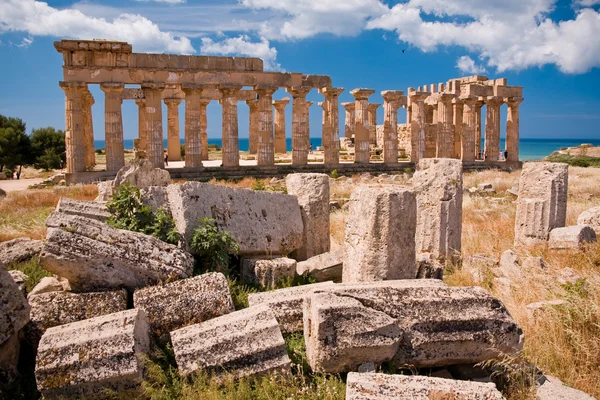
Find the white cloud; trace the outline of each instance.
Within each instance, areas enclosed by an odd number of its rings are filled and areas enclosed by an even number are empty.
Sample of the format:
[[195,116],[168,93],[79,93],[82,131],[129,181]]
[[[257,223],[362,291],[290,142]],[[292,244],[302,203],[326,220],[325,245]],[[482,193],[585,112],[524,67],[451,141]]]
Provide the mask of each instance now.
[[134,1],[141,2],[155,2],[160,3],[177,4],[181,4],[186,2],[186,0],[136,0]]
[[221,55],[236,55],[261,58],[264,62],[264,69],[271,70],[282,71],[281,65],[276,62],[277,51],[274,47],[270,47],[269,41],[265,38],[261,38],[260,42],[252,42],[250,38],[246,35],[242,35],[238,37],[225,39],[219,42],[216,42],[209,38],[202,38],[201,48],[200,49],[201,53]]
[[469,74],[482,74],[486,72],[485,68],[480,65],[476,65],[475,61],[471,57],[467,56],[462,56],[458,58],[456,66],[462,73]]
[[17,47],[26,48],[30,46],[33,42],[33,38],[31,37],[27,38],[23,38],[21,42],[21,43],[16,45]]
[[134,45],[136,51],[165,52],[190,54],[195,52],[188,37],[176,37],[172,33],[161,31],[157,25],[143,16],[136,14],[122,14],[109,21],[103,18],[90,17],[75,9],[58,9],[50,7],[47,3],[33,0],[5,0],[0,6],[0,34],[9,31],[15,31],[26,32],[34,36],[45,36],[68,37],[82,39],[104,38],[114,40],[126,41]]
[[580,6],[585,7],[589,7],[597,5],[600,5],[600,0],[575,0],[574,4]]

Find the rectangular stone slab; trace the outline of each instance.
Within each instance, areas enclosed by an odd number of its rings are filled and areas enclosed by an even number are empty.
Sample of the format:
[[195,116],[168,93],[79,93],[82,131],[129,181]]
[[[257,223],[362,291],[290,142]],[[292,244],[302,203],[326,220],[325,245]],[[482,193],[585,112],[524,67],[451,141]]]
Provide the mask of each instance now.
[[30,308],[26,298],[17,285],[10,274],[6,270],[5,266],[0,263],[0,345],[9,339],[28,323],[30,319]]
[[105,389],[120,392],[135,390],[141,382],[143,369],[141,354],[147,354],[150,347],[149,328],[145,314],[142,310],[133,309],[47,329],[39,344],[35,372],[38,389],[46,399],[71,398],[92,398],[103,397]]
[[198,371],[220,374],[229,372],[235,377],[239,377],[264,374],[272,371],[283,372],[289,371],[291,362],[287,354],[285,343],[278,324],[272,312],[267,307],[252,307],[171,332],[171,340],[178,368],[182,375],[188,375]]
[[341,282],[342,278],[345,248],[341,247],[338,249],[318,255],[297,263],[296,274],[301,276],[306,273],[306,274],[320,282],[331,280],[337,282]]
[[177,247],[150,236],[135,232],[117,229],[99,221],[87,218],[55,212],[50,215],[46,222],[48,229],[45,243],[40,258],[42,266],[47,270],[67,279],[73,291],[95,291],[108,289],[125,288],[130,290],[156,283],[162,280],[187,278],[192,274],[194,261],[191,255]]
[[56,212],[84,217],[94,219],[105,223],[111,216],[111,214],[106,207],[105,203],[94,201],[77,200],[63,197],[62,196],[57,205]]

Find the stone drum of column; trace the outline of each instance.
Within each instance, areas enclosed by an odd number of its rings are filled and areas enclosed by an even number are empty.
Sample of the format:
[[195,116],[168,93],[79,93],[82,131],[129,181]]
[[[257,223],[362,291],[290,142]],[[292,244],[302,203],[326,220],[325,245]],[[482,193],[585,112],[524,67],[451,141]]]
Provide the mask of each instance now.
[[275,138],[274,145],[274,149],[275,153],[286,153],[286,130],[285,107],[289,102],[289,98],[285,99],[277,100],[273,100],[273,105],[275,110],[274,127],[274,134]]
[[375,91],[371,89],[355,89],[350,92],[355,98],[355,142],[355,163],[369,163],[370,159],[369,146],[369,133],[368,110],[368,99]]

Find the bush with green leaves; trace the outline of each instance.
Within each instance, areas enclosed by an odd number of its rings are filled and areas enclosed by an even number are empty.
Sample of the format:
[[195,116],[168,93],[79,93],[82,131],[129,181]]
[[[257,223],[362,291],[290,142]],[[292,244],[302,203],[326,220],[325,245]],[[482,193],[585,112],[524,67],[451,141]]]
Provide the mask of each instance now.
[[231,235],[230,232],[220,230],[217,225],[215,220],[211,218],[198,218],[199,224],[191,237],[189,245],[193,253],[199,257],[203,268],[210,270],[219,270],[226,273],[229,265],[229,256],[238,254],[239,249],[239,245]]
[[175,223],[172,217],[168,212],[161,208],[154,212],[150,206],[143,203],[141,197],[140,189],[128,183],[125,183],[117,188],[112,198],[107,204],[108,211],[112,214],[108,221],[109,225],[119,229],[123,229],[142,233],[153,236],[165,242],[177,245],[180,239],[180,236],[176,229]]

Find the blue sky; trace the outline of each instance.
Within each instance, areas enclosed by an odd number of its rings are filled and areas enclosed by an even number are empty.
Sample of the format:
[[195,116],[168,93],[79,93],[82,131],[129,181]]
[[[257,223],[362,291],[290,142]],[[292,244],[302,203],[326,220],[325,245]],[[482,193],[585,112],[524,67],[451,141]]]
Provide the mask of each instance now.
[[[416,0],[398,1],[376,0],[99,0],[70,1],[0,0],[0,114],[22,118],[30,129],[47,125],[64,129],[64,94],[57,84],[62,75],[62,56],[53,48],[53,41],[63,38],[101,38],[123,40],[133,44],[134,52],[164,52],[186,54],[244,55],[263,58],[268,69],[332,76],[333,86],[346,88],[340,101],[353,101],[349,91],[358,87],[374,88],[377,92],[370,101],[382,103],[381,90],[400,90],[477,73],[493,78],[506,76],[510,85],[523,86],[525,101],[521,106],[521,136],[529,138],[600,138],[600,0]],[[96,100],[93,114],[96,139],[104,139],[103,94],[98,87],[90,86]],[[123,106],[125,139],[137,137],[137,105],[128,100]],[[220,137],[220,106],[214,101],[208,108],[208,137]],[[322,97],[315,90],[308,97],[316,103],[311,109],[311,136],[320,136],[321,109],[316,104]],[[238,103],[240,137],[248,137],[248,109],[244,103]],[[288,105],[288,136],[291,136],[291,109]],[[382,123],[384,111],[378,110],[378,122]],[[180,108],[182,136],[184,104]],[[274,98],[288,96],[280,89]],[[405,122],[405,115],[401,110],[399,120]],[[344,114],[340,107],[341,130]],[[503,126],[507,111],[503,108]]]

